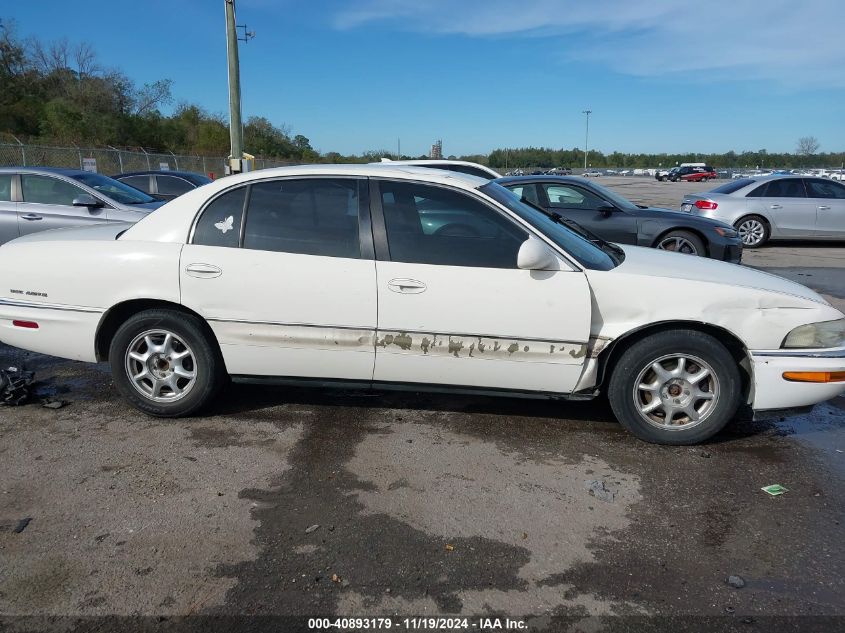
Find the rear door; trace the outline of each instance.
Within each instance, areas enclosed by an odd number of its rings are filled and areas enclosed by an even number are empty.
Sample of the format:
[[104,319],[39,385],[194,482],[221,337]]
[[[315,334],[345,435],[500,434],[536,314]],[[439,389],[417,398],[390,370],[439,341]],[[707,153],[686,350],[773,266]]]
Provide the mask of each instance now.
[[540,187],[541,198],[546,208],[576,222],[607,241],[637,245],[637,228],[635,218],[620,210],[606,213],[598,211],[603,207],[613,207],[605,200],[585,187],[566,183],[543,183]]
[[760,192],[757,203],[762,206],[762,210],[768,215],[777,229],[780,236],[800,238],[813,235],[816,231],[817,215],[817,204],[812,200],[807,198],[803,178],[783,178],[770,180]]
[[13,182],[16,187],[16,175],[11,173],[0,174],[0,244],[4,243],[19,236],[19,232],[17,214],[17,204],[14,200],[13,191]]
[[18,205],[17,215],[20,236],[43,230],[107,222],[107,207],[73,207],[73,200],[80,195],[90,195],[87,191],[61,178],[46,175],[22,173],[20,177],[21,185],[21,201]]
[[181,253],[180,278],[183,303],[206,318],[218,339],[229,374],[370,380],[373,371],[377,300],[375,271],[368,211],[366,180],[347,178],[296,178],[259,181],[231,189],[215,197],[200,214],[192,236]]
[[845,185],[830,180],[818,179],[805,179],[807,191],[810,200],[816,204],[817,214],[816,232],[818,236],[840,239],[845,239]]
[[496,207],[466,191],[417,182],[380,180],[373,186],[373,225],[378,247],[377,275],[379,305],[374,380],[565,393],[573,389],[582,371],[590,329],[591,299],[585,275],[563,263],[559,271],[523,271],[516,266],[517,251],[528,236],[527,230]]

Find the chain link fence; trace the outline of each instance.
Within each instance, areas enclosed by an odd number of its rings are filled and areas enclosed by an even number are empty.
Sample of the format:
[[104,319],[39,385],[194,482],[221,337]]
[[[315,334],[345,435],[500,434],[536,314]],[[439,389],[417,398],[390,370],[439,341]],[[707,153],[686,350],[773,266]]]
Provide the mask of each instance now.
[[[102,148],[58,147],[17,143],[0,143],[0,166],[57,167],[61,168],[84,169],[107,175],[143,170],[186,171],[204,174],[217,179],[225,174],[226,157],[217,157],[182,155],[129,150],[114,148]],[[294,161],[286,161],[258,158],[254,159],[254,169],[260,169],[298,164]]]

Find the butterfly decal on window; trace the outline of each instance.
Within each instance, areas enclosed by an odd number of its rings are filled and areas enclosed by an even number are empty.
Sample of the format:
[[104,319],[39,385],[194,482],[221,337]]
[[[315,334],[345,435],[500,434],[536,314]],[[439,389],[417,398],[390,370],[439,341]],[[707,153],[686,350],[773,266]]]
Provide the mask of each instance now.
[[233,229],[233,223],[234,219],[232,215],[230,215],[220,222],[215,223],[214,226],[224,234],[228,231]]

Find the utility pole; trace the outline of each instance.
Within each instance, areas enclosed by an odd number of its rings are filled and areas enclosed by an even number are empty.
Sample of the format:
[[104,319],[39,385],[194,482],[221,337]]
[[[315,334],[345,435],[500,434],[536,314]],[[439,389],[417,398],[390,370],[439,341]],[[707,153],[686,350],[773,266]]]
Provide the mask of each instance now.
[[401,138],[397,137],[397,160],[401,160]]
[[584,168],[586,172],[587,166],[588,149],[589,129],[589,117],[593,110],[585,110],[581,112],[586,115],[586,123],[585,146]]
[[225,0],[228,70],[230,129],[230,139],[231,147],[229,161],[231,173],[240,173],[243,169],[243,132],[241,114],[241,97],[239,67],[238,40],[235,19],[235,0]]

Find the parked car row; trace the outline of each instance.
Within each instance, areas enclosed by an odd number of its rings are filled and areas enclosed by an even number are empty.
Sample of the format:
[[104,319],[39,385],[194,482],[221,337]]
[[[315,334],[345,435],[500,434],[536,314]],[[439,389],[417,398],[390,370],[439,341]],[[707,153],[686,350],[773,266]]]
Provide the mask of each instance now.
[[718,178],[718,175],[712,166],[701,163],[684,163],[679,166],[665,171],[661,170],[657,171],[655,176],[656,180],[661,181],[667,180],[673,182],[683,181],[700,182]]
[[[845,392],[845,316],[810,289],[778,277],[711,259],[614,243],[595,237],[565,216],[580,210],[598,223],[605,212],[643,230],[658,219],[582,179],[555,177],[492,180],[455,172],[389,164],[303,166],[265,170],[228,177],[186,193],[133,224],[110,224],[27,235],[0,246],[0,341],[20,348],[82,361],[110,361],[116,387],[129,402],[146,413],[166,417],[190,415],[210,405],[224,381],[468,391],[560,399],[590,399],[605,391],[617,420],[642,440],[668,444],[695,444],[717,433],[744,406],[760,411],[812,405]],[[721,227],[717,222],[689,215],[690,226]]]

